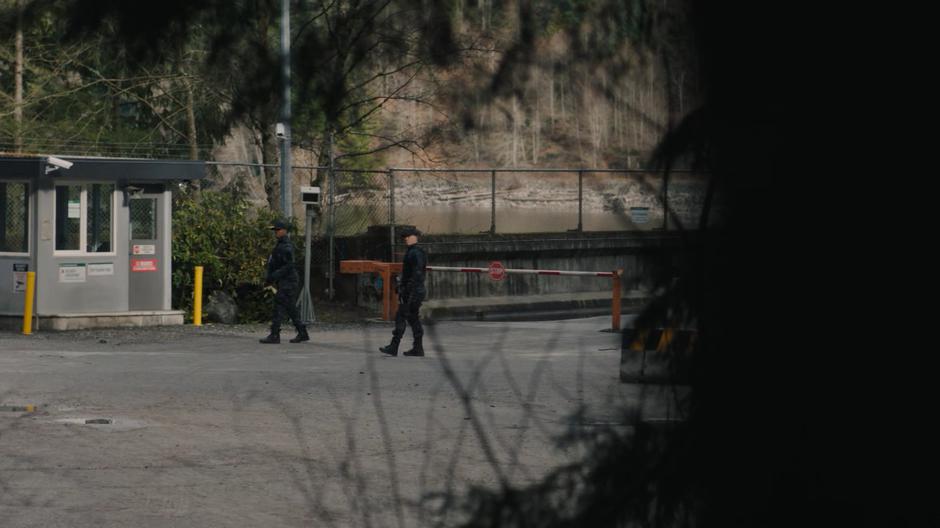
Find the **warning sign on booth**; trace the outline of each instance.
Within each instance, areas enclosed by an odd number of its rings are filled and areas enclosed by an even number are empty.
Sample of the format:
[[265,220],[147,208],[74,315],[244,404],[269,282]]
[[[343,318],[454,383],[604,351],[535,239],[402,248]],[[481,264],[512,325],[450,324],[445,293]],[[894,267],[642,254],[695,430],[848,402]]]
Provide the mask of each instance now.
[[131,259],[132,268],[132,272],[152,272],[157,271],[157,264],[156,259]]
[[28,268],[28,264],[22,263],[13,263],[13,293],[26,292],[26,284]]
[[67,283],[86,282],[86,265],[83,263],[71,263],[67,264],[59,264],[59,282]]

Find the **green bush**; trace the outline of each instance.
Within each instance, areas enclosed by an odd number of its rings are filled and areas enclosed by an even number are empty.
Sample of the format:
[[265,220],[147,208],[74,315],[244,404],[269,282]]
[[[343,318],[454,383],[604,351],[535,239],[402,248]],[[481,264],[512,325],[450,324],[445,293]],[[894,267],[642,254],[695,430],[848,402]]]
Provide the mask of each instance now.
[[[278,215],[276,211],[255,209],[237,192],[203,190],[187,190],[174,195],[173,220],[173,305],[178,309],[184,310],[188,319],[192,316],[194,276],[196,266],[203,266],[203,307],[211,292],[221,290],[234,297],[239,309],[239,322],[261,322],[269,319],[274,295],[263,287],[266,260],[275,243],[275,237],[267,227]],[[298,269],[302,277],[303,246],[295,244],[298,236],[294,236]],[[297,233],[296,224],[292,219],[291,233]]]

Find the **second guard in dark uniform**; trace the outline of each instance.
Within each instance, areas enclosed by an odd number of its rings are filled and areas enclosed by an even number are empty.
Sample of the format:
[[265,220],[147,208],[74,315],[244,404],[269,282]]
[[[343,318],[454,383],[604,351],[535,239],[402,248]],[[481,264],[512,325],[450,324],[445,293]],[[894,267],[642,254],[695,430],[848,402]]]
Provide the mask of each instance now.
[[280,343],[280,328],[283,321],[289,317],[297,331],[297,336],[290,340],[291,344],[310,340],[306,327],[301,320],[295,301],[299,286],[299,278],[294,263],[294,247],[287,235],[288,223],[281,221],[276,221],[269,227],[274,231],[277,238],[277,242],[267,262],[265,283],[276,286],[277,291],[275,295],[270,334],[259,342],[266,344],[273,344]]
[[407,247],[402,266],[401,280],[398,291],[399,300],[392,340],[390,344],[379,349],[382,353],[393,356],[397,356],[400,342],[406,330],[406,323],[411,326],[414,343],[411,349],[403,353],[404,356],[424,356],[423,343],[423,329],[420,321],[419,310],[426,295],[425,280],[427,257],[423,249],[418,246],[418,237],[421,233],[415,228],[406,228],[401,231],[400,235]]

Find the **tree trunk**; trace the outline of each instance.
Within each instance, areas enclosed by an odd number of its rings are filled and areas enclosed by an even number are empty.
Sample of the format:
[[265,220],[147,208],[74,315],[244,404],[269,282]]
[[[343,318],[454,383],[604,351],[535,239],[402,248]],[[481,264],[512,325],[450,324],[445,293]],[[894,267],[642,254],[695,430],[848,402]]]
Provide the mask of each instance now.
[[637,143],[637,149],[642,151],[642,143],[645,142],[645,120],[642,116],[650,115],[645,105],[643,96],[644,92],[642,87],[637,90],[638,94],[638,109],[640,110],[639,129],[639,133]]
[[15,8],[17,13],[17,18],[15,40],[14,91],[14,148],[15,152],[21,152],[23,147],[23,84],[24,62],[24,46],[22,25],[22,15],[23,11],[22,0],[16,0]]
[[550,81],[550,88],[549,92],[550,104],[550,121],[552,130],[554,130],[555,122],[555,85],[556,81],[555,76],[555,69],[553,65]]
[[580,117],[581,113],[576,108],[573,109],[574,119],[574,123],[576,135],[576,139],[578,147],[579,159],[579,165],[584,165],[585,160],[582,137],[581,130],[581,121]]
[[475,162],[479,162],[480,158],[480,134],[478,130],[474,130],[472,133],[473,142],[474,150],[474,158]]
[[540,92],[536,87],[536,102],[535,115],[532,124],[532,161],[533,165],[537,165],[540,145],[539,137],[540,135]]
[[618,145],[620,149],[624,149],[624,130],[625,126],[624,119],[624,104],[623,91],[622,87],[617,87],[616,112],[618,127],[617,133],[618,139]]
[[184,74],[183,80],[186,98],[186,112],[189,144],[190,148],[190,160],[199,160],[195,110],[194,108],[195,104],[191,78]]
[[[261,162],[266,165],[272,164],[276,164],[278,151],[276,139],[269,126],[265,126],[260,124],[256,124],[257,136],[259,142],[258,146],[262,156]],[[280,198],[280,191],[279,176],[277,168],[265,166],[263,169],[264,179],[264,189],[267,195],[268,206],[273,210],[279,210]]]
[[518,128],[517,101],[513,95],[511,116],[512,122],[512,131],[511,154],[511,166],[515,167],[517,163]]

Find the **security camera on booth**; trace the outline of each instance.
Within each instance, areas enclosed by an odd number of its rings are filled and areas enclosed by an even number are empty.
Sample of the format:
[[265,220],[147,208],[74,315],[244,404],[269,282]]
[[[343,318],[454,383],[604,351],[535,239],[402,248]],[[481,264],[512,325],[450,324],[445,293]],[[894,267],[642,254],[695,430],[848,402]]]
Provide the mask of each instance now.
[[46,157],[46,174],[61,169],[67,170],[71,168],[74,164],[74,163],[63,159],[51,156]]

